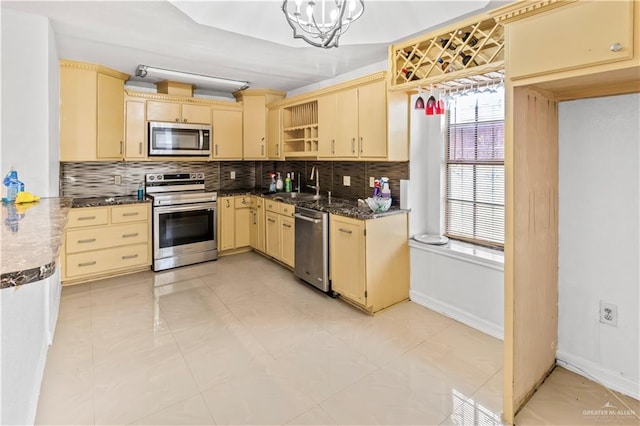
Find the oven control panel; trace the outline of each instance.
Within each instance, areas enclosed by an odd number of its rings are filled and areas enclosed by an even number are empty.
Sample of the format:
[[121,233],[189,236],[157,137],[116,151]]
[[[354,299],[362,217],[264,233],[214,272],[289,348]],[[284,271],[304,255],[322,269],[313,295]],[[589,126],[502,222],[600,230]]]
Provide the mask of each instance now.
[[189,181],[204,180],[205,178],[204,173],[176,173],[174,174],[148,174],[144,177],[146,182],[180,182]]

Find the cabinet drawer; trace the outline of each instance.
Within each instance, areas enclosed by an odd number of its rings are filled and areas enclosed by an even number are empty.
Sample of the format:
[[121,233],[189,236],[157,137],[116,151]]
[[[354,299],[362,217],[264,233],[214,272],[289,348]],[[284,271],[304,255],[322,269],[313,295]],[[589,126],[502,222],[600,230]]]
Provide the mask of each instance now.
[[266,211],[277,213],[280,213],[280,203],[275,201],[270,200],[266,200],[265,203],[265,207]]
[[148,241],[148,224],[142,222],[133,224],[87,229],[73,230],[67,231],[65,241],[66,253],[75,253],[132,244],[145,243]]
[[93,275],[114,270],[125,269],[149,264],[148,255],[149,251],[147,243],[129,246],[119,247],[83,253],[71,254],[66,256],[66,273],[68,277],[76,277],[86,275]]
[[249,208],[251,205],[251,197],[249,196],[236,196],[235,199],[234,204],[235,202],[235,208]]
[[140,221],[144,221],[148,220],[149,205],[145,203],[146,204],[136,204],[119,206],[115,206],[111,207],[111,223],[123,223]]
[[108,222],[108,207],[100,207],[98,208],[83,208],[71,209],[69,213],[67,228],[75,228],[102,225],[106,225]]
[[[510,78],[519,78],[613,62],[631,58],[633,54],[633,13],[634,1],[585,1],[563,6],[543,14],[509,24],[509,49],[507,54]],[[615,43],[620,43],[620,50],[612,49]]]
[[283,216],[293,217],[295,213],[295,206],[293,205],[288,204],[284,203],[280,203],[280,214],[285,215]]

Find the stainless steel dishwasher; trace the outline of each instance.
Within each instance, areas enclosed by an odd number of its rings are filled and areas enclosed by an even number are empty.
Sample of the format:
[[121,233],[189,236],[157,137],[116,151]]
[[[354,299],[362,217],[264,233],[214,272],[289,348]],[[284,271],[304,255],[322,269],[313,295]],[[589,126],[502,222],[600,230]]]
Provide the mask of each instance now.
[[325,292],[330,293],[329,270],[329,252],[328,213],[318,211],[306,208],[296,207],[295,220],[295,276]]

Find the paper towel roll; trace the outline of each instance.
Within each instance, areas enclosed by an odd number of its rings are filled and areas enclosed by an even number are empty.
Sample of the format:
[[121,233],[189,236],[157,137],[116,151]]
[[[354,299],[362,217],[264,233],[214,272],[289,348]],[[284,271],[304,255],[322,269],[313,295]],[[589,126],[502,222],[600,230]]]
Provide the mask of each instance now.
[[410,181],[408,180],[400,180],[400,208],[404,210],[409,210],[410,208],[409,197],[409,185]]

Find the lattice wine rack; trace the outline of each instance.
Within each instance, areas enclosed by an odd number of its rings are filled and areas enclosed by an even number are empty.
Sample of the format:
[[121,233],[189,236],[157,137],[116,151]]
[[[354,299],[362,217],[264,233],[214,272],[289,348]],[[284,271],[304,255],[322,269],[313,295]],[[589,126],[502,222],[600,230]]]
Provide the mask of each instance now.
[[467,21],[390,47],[391,87],[396,89],[417,87],[465,77],[499,70],[504,68],[504,34],[503,27],[492,18],[487,17],[483,19],[477,17],[473,20]]

